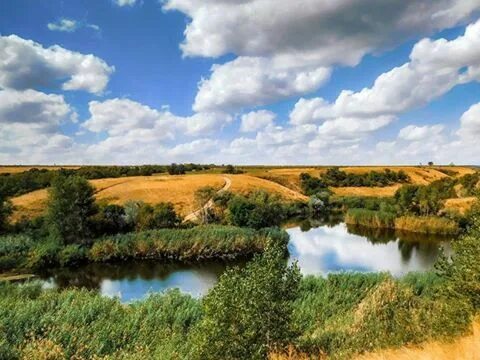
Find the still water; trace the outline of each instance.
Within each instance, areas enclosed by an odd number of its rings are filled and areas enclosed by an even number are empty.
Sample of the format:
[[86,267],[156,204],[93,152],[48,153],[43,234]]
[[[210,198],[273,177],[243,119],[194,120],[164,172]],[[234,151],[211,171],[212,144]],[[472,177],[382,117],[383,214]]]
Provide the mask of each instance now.
[[[306,221],[286,229],[290,236],[289,248],[290,262],[297,261],[303,274],[325,275],[331,272],[348,271],[370,272],[375,271],[389,271],[395,276],[400,276],[410,271],[422,271],[431,269],[442,248],[448,253],[451,239],[425,236],[409,233],[398,233],[391,231],[350,227],[341,222],[332,222]],[[119,297],[122,302],[129,302],[141,299],[152,293],[178,287],[182,291],[197,297],[204,295],[216,282],[227,266],[236,265],[242,266],[246,261],[239,261],[235,263],[213,262],[198,264],[168,264],[151,261],[133,261],[119,264],[91,264],[71,269],[57,269],[40,275],[44,282],[44,287],[82,287],[93,289],[106,296]]]

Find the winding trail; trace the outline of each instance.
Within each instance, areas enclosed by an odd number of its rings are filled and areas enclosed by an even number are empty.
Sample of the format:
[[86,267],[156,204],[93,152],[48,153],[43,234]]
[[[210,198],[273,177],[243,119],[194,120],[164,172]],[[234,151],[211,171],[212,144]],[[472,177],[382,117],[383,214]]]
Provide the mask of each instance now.
[[[213,198],[212,198],[200,208],[184,217],[183,222],[192,221],[197,221],[201,212],[209,209],[213,207],[214,205]],[[232,183],[231,179],[227,177],[223,177],[223,178],[225,182],[224,186],[219,190],[218,189],[217,194],[221,194],[222,192],[226,191],[230,188]]]

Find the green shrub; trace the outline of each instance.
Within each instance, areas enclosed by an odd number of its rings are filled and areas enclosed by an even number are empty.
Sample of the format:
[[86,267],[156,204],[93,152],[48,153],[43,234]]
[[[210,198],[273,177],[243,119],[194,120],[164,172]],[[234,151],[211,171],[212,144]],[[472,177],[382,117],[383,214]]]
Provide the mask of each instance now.
[[30,250],[28,254],[28,258],[26,263],[26,267],[34,269],[44,268],[57,265],[58,263],[58,253],[61,251],[62,247],[58,240],[51,238],[47,239],[35,244]]
[[480,308],[480,217],[478,214],[473,217],[473,225],[466,234],[452,244],[453,250],[452,260],[443,257],[437,264],[437,269],[441,277],[446,280],[447,286],[447,291],[452,294],[453,299],[465,296],[471,303],[478,312]]
[[85,247],[81,245],[76,244],[72,244],[65,247],[61,249],[61,250],[58,254],[58,261],[61,266],[65,266],[74,265],[78,264],[86,260],[87,253]]
[[293,300],[296,298],[298,286],[301,277],[298,266],[294,265],[287,267],[284,257],[284,249],[276,244],[271,244],[262,255],[259,255],[244,268],[236,268],[228,269],[221,277],[216,285],[203,300],[203,318],[193,332],[192,358],[199,359],[265,359],[269,351],[286,346],[294,338],[294,329],[291,322]]
[[0,270],[5,270],[10,269],[16,267],[21,267],[25,265],[25,261],[31,248],[34,246],[34,242],[31,237],[24,235],[8,235],[0,237]]

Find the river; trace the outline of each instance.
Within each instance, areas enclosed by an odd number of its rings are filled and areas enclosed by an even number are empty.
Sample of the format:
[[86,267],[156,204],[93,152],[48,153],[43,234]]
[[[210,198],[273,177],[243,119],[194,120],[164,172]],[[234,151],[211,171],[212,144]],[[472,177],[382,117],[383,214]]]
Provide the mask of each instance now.
[[[290,236],[289,248],[290,256],[289,262],[297,262],[304,275],[325,275],[331,272],[350,271],[370,272],[375,271],[389,271],[395,276],[400,276],[412,271],[424,271],[432,268],[442,248],[449,254],[451,239],[375,229],[353,228],[341,222],[304,221],[300,224],[290,225],[286,230]],[[105,296],[119,297],[122,302],[130,302],[142,299],[150,293],[163,291],[173,288],[177,288],[196,297],[206,294],[226,268],[233,265],[243,266],[246,261],[238,261],[234,263],[213,262],[185,264],[173,263],[168,264],[151,261],[130,261],[114,264],[90,264],[75,268],[54,269],[39,275],[43,282],[45,288],[54,287],[83,287],[97,291]]]

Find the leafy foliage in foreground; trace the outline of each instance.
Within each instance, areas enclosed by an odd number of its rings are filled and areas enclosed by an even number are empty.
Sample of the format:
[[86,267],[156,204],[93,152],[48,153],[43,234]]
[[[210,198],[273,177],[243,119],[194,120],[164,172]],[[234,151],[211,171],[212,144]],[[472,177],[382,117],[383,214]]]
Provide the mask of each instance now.
[[295,264],[287,267],[283,248],[277,244],[271,242],[264,254],[257,257],[244,268],[233,268],[228,270],[223,274],[218,283],[203,300],[204,317],[193,333],[192,359],[264,359],[268,352],[278,347],[282,348],[294,339],[295,333],[292,324],[293,301],[297,296],[298,287],[301,277],[299,269]]
[[171,291],[162,295],[153,295],[144,301],[125,306],[116,299],[109,299],[85,290],[43,291],[38,284],[31,284],[16,286],[2,283],[0,289],[0,359],[15,359],[23,357],[57,359],[89,359],[95,356],[102,357],[106,356],[110,359],[127,358],[145,359],[154,358],[177,358],[178,353],[185,352],[188,346],[185,340],[190,329],[200,319],[201,309],[198,301],[177,291]]

